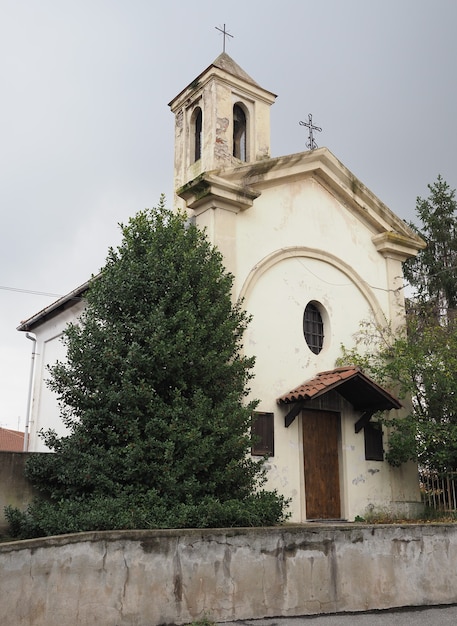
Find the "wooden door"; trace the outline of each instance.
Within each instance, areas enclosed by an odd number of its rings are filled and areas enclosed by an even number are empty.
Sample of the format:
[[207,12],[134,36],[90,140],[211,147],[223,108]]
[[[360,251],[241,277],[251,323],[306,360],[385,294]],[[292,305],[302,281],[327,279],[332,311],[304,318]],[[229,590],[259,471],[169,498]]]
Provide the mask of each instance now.
[[341,518],[340,499],[339,466],[338,454],[340,430],[340,417],[339,413],[323,411],[307,411],[302,411],[303,427],[303,438],[306,514],[307,519],[337,519]]

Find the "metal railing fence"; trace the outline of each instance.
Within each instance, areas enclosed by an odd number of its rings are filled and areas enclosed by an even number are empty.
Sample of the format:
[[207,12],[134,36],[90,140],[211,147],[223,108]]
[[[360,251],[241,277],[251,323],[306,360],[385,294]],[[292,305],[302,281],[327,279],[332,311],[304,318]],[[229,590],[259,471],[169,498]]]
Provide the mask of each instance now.
[[419,480],[422,500],[425,505],[440,511],[457,512],[457,472],[441,473],[426,469],[419,469]]

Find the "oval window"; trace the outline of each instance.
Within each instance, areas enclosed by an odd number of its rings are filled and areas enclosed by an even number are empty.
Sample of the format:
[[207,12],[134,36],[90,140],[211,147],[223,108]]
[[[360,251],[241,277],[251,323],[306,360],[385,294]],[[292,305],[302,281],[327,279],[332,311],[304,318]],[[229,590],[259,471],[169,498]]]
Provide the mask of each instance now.
[[324,333],[324,326],[322,317],[318,307],[317,308],[316,303],[311,302],[307,304],[304,312],[303,321],[303,330],[305,339],[308,346],[314,354],[319,354],[323,347]]

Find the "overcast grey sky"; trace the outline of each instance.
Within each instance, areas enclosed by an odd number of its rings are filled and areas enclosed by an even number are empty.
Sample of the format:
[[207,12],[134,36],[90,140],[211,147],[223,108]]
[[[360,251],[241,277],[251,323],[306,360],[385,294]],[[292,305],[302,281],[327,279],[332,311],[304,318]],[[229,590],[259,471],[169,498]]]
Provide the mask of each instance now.
[[263,87],[279,95],[272,109],[272,157],[306,150],[306,130],[298,124],[310,114],[323,131],[316,136],[319,146],[326,146],[402,219],[414,220],[416,195],[427,196],[427,187],[440,173],[454,189],[457,185],[456,158],[457,122],[457,2],[453,0],[233,0],[226,2],[203,0],[0,0],[0,239],[0,425],[24,429],[31,345],[16,325],[56,299],[31,293],[66,294],[102,267],[108,247],[120,241],[118,222],[126,222],[137,210],[155,205],[162,192],[172,199],[173,149],[173,117],[166,104],[222,52],[222,37],[215,27],[225,24],[234,37],[227,42],[227,53]]

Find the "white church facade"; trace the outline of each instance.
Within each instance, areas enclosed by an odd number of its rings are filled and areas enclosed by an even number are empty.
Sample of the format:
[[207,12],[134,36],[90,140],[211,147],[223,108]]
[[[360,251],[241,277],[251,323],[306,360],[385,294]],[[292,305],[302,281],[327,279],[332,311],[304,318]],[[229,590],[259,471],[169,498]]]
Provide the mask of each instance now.
[[[253,81],[225,52],[169,103],[175,118],[175,206],[186,210],[223,254],[225,266],[235,277],[233,295],[253,317],[244,340],[244,352],[257,358],[250,393],[259,403],[253,424],[258,436],[253,455],[268,455],[268,485],[290,498],[291,521],[298,522],[315,519],[353,519],[371,509],[384,509],[406,516],[421,503],[415,464],[392,468],[383,458],[389,439],[372,417],[377,411],[402,411],[401,402],[388,390],[381,388],[354,367],[336,368],[342,344],[350,348],[362,321],[372,319],[384,326],[387,320],[394,329],[403,326],[405,313],[402,264],[425,244],[325,147],[273,159],[270,154],[270,108],[276,97]],[[44,384],[46,365],[65,355],[59,339],[66,324],[83,310],[85,285],[21,324],[19,330],[35,333],[37,358],[28,436],[30,450],[43,450],[38,430],[51,427],[61,432],[56,399]]]

